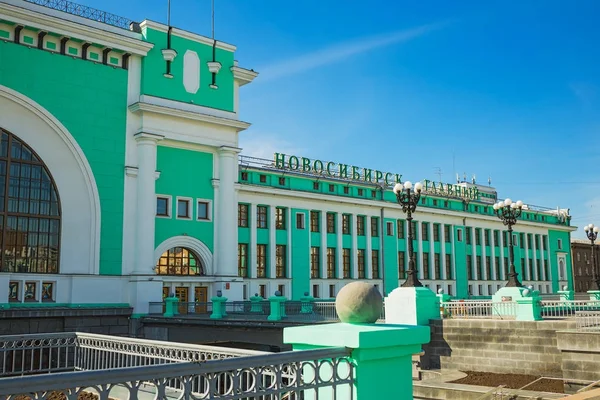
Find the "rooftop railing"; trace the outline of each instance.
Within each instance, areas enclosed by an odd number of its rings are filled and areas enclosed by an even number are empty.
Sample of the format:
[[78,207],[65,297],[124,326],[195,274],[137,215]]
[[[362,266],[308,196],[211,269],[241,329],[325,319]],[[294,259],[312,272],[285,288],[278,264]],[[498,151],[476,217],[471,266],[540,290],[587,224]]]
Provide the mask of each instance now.
[[139,24],[127,18],[76,3],[65,0],[23,0],[27,2],[70,14],[94,21],[110,25],[118,28],[140,32]]
[[354,380],[354,365],[350,359],[351,351],[345,348],[270,353],[163,342],[76,333],[0,337],[0,348],[5,362],[0,381],[0,400],[17,399],[56,398],[77,399],[84,395],[96,395],[98,399],[141,398],[186,398],[232,400],[245,399],[279,399],[298,400],[311,393],[315,396],[324,389],[337,394],[337,398],[352,399],[352,387]]

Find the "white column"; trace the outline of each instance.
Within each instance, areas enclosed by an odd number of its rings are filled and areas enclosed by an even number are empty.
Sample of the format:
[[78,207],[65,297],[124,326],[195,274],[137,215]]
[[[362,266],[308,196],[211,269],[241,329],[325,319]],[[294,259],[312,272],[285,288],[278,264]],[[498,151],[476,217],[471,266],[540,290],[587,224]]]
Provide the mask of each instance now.
[[357,214],[351,214],[351,224],[350,228],[352,245],[351,253],[352,259],[352,279],[358,279],[359,274],[358,273],[358,259],[357,236],[357,232],[356,228],[357,220]]
[[[286,223],[287,235],[286,262],[286,277],[291,279],[292,275],[292,249],[293,245],[292,240],[292,230],[296,220],[292,221],[292,210],[290,206],[286,210]],[[290,285],[289,292],[289,298],[293,297],[292,296],[291,287]],[[310,253],[310,247],[309,249],[309,255]]]
[[138,275],[144,275],[153,274],[153,269],[155,266],[154,254],[156,203],[155,183],[156,177],[157,147],[157,142],[163,138],[163,136],[145,133],[140,133],[135,135],[137,143],[138,172],[137,177],[137,198],[136,221],[136,244],[135,248],[136,260],[133,274]]
[[257,206],[254,204],[250,204],[249,209],[249,231],[250,235],[249,262],[249,269],[250,267],[249,276],[251,278],[257,278]]
[[417,264],[418,266],[419,280],[425,280],[423,258],[423,253],[422,230],[422,222],[420,221],[415,223],[416,230],[412,233],[417,241],[417,247],[415,257],[416,260],[418,260]]
[[218,265],[214,266],[215,275],[233,277],[237,277],[237,262],[236,258],[237,254],[237,200],[235,188],[237,165],[237,156],[241,149],[227,146],[221,146],[218,151],[219,163],[219,183],[218,190],[219,204],[215,218],[215,222],[218,226],[215,244],[215,252],[217,253]]
[[276,206],[269,206],[268,212],[269,242],[268,250],[269,254],[268,260],[269,262],[267,268],[269,268],[269,272],[268,274],[269,278],[274,279],[276,278],[276,214]]
[[[441,271],[440,276],[442,280],[447,280],[449,279],[446,273],[446,249],[445,251],[446,245],[446,233],[445,235],[446,224],[440,223],[439,229],[440,249],[440,265]],[[444,288],[446,294],[447,293],[446,288]],[[443,289],[443,284],[442,287]]]
[[371,216],[365,214],[364,219],[364,225],[366,240],[365,261],[366,269],[366,273],[365,275],[367,279],[373,279],[372,268],[372,251],[371,228]]
[[326,211],[322,209],[319,213],[319,226],[320,244],[321,250],[320,254],[321,258],[321,275],[322,279],[327,279],[327,230]]
[[335,228],[337,244],[336,263],[337,261],[337,276],[340,280],[344,278],[343,271],[343,252],[344,254],[343,245],[342,223],[343,213],[336,213],[336,221]]
[[481,280],[490,280],[491,278],[488,274],[486,261],[487,253],[485,238],[486,238],[486,230],[485,228],[481,228],[481,240],[482,256],[483,274],[483,278],[485,278]]

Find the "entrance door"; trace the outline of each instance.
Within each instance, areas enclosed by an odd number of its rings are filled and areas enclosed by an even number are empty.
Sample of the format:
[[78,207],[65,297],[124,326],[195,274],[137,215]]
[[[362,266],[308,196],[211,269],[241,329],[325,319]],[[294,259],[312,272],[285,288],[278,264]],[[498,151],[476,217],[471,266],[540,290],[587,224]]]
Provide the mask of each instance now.
[[189,298],[188,293],[189,288],[185,287],[176,287],[175,290],[175,295],[179,300],[179,313],[182,314],[187,314],[187,303]]
[[203,314],[207,312],[207,304],[208,300],[207,295],[207,287],[202,287],[198,286],[196,287],[195,288],[195,299],[196,303],[195,308],[195,312]]

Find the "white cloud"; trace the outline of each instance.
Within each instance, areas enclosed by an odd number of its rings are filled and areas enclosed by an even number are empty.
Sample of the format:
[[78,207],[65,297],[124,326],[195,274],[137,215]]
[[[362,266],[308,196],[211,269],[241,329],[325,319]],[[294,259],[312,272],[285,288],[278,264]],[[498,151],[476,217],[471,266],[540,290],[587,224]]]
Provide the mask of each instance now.
[[304,149],[290,142],[279,137],[280,135],[256,132],[247,132],[247,136],[243,138],[240,138],[240,147],[243,149],[241,153],[242,155],[272,160],[274,153],[282,153],[290,155],[304,154]]
[[304,54],[284,61],[257,69],[262,72],[260,82],[263,82],[307,71],[320,66],[332,64],[343,60],[352,56],[370,51],[379,48],[384,47],[414,39],[433,31],[444,27],[447,23],[439,23],[420,26],[415,28],[397,31],[382,35],[368,37],[337,44],[309,53]]

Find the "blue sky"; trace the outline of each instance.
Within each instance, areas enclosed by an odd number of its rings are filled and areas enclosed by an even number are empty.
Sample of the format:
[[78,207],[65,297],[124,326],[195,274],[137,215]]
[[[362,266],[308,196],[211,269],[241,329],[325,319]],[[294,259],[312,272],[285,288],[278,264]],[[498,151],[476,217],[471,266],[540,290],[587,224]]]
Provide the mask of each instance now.
[[[278,0],[216,0],[216,39],[237,45],[239,65],[261,73],[253,83],[242,88],[240,103],[241,117],[254,125],[241,134],[241,145],[247,152],[270,157],[275,150],[401,173],[408,180],[437,179],[436,168],[441,168],[443,182],[453,182],[457,173],[476,174],[479,182],[486,182],[489,176],[500,195],[538,206],[570,208],[574,225],[600,224],[600,177],[596,171],[600,160],[600,26],[596,24],[600,3],[594,0],[562,1],[436,1],[420,2],[376,0],[367,1],[317,0],[284,1]],[[167,0],[87,0],[82,3],[137,20],[148,19],[165,22]],[[210,0],[172,0],[172,25],[201,34],[210,35]],[[581,228],[574,236],[583,236]]]

